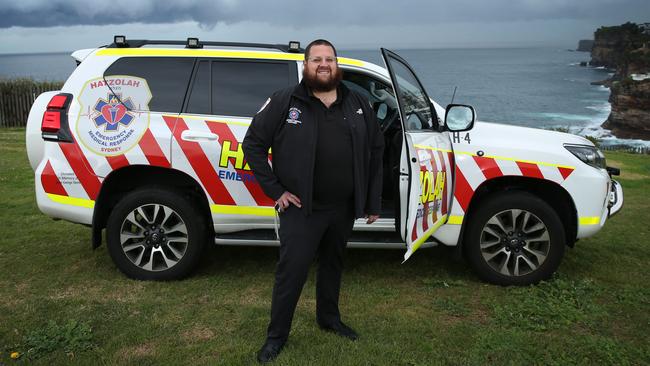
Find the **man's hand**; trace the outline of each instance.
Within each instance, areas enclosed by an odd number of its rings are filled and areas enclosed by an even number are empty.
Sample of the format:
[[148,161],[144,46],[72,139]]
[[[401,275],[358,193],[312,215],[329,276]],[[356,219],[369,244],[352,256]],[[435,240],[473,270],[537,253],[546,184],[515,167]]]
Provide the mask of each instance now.
[[301,208],[301,203],[299,198],[293,194],[287,191],[285,191],[276,201],[276,206],[278,206],[280,212],[286,210],[289,206],[291,204],[295,205],[296,207]]
[[365,218],[367,218],[367,220],[366,224],[371,224],[375,222],[380,216],[378,215],[365,215]]

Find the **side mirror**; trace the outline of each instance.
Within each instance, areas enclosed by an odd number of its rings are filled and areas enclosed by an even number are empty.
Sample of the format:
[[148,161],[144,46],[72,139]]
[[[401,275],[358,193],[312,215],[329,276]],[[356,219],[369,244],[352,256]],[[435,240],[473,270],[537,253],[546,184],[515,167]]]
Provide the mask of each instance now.
[[473,128],[473,125],[476,119],[476,113],[473,107],[468,105],[456,104],[450,104],[446,107],[445,120],[445,124],[448,130],[454,132],[460,132],[469,130]]

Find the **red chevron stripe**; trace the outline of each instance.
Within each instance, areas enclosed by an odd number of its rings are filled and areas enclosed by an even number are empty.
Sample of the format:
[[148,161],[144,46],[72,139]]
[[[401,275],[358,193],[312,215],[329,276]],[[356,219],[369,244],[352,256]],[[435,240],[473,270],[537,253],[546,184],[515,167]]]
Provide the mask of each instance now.
[[[224,141],[231,141],[231,149],[237,149],[239,142],[230,129],[230,127],[225,123],[211,121],[208,125],[208,128],[214,133],[218,135],[219,144],[223,146]],[[244,180],[244,184],[255,201],[258,206],[274,206],[275,202],[265,194],[257,181]],[[236,169],[237,173],[242,175],[247,174],[252,174],[252,172],[244,169]],[[246,163],[244,160],[244,167]]]
[[467,180],[460,169],[456,165],[456,183],[455,190],[454,194],[456,199],[464,211],[467,211],[468,206],[470,202],[472,196],[474,192]]
[[543,175],[540,170],[538,166],[535,164],[517,161],[516,163],[524,176],[529,177],[544,179]]
[[122,155],[114,156],[107,156],[106,158],[109,164],[113,170],[115,170],[125,166],[129,166],[129,162],[123,154]]
[[571,175],[574,170],[575,169],[569,168],[558,167],[558,169],[560,173],[565,180]]
[[496,162],[495,159],[491,158],[481,157],[477,156],[473,156],[474,160],[477,164],[483,173],[486,179],[490,179],[503,176],[503,174]]
[[169,168],[171,165],[154,136],[150,129],[147,129],[140,140],[139,145],[148,161],[149,161],[150,165],[162,167]]
[[181,148],[187,159],[200,180],[202,185],[212,199],[215,204],[236,205],[234,200],[218,176],[209,160],[198,143],[184,140],[181,137],[182,132],[188,129],[187,125],[182,118],[169,117],[163,116],[164,119],[169,128],[173,133],[174,138]]
[[43,188],[45,192],[64,196],[68,196],[68,195],[57,176],[52,167],[49,160],[48,160],[44,169],[41,174],[41,181]]
[[101,187],[101,182],[91,169],[91,165],[83,154],[76,140],[72,143],[58,143],[58,145],[62,151],[68,163],[90,199],[95,200]]
[[[422,222],[422,228],[423,232],[427,230],[428,228],[428,218],[430,211],[429,203],[428,201],[427,203],[425,198],[425,204],[423,205]],[[422,165],[420,165],[420,174],[427,174],[428,172],[426,166]],[[428,183],[432,186],[428,189],[433,190],[435,187],[435,180]],[[421,187],[421,195],[424,190],[424,187]],[[435,162],[432,161],[432,163],[435,167]],[[417,198],[421,200],[421,196]],[[417,222],[416,220],[416,224],[417,226]]]
[[448,183],[451,172],[447,166],[445,162],[443,153],[440,151],[438,151],[439,159],[441,163],[442,167],[442,171],[445,172],[445,179],[444,186],[442,194],[441,211],[441,215],[445,215],[448,211],[448,201],[447,197],[448,193]]

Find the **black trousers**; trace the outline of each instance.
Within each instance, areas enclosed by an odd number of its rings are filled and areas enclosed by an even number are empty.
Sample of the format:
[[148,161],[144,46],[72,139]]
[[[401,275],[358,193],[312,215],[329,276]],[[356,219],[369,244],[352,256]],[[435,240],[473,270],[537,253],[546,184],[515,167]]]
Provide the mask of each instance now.
[[314,257],[318,259],[316,292],[317,302],[316,311],[318,324],[327,326],[341,321],[338,307],[344,251],[354,223],[353,203],[331,209],[323,210],[313,210],[312,215],[306,216],[299,209],[292,205],[284,212],[280,214],[280,226],[279,231],[280,241],[279,260],[276,268],[275,283],[272,296],[271,319],[267,332],[267,341],[278,344],[284,343],[288,338],[295,309]]

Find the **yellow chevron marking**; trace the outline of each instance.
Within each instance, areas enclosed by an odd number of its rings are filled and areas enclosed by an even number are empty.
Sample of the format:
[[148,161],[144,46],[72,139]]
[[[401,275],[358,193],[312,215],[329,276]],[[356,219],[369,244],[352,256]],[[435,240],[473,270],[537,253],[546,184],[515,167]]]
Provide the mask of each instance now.
[[[171,56],[194,57],[215,57],[226,58],[259,59],[290,60],[299,61],[305,60],[303,54],[276,52],[253,51],[235,50],[220,50],[198,49],[166,49],[144,48],[106,48],[101,50],[97,51],[96,55],[101,56]],[[338,57],[338,62],[341,64],[357,66],[363,66],[365,62],[358,60],[342,57]]]
[[463,221],[464,217],[465,216],[460,215],[458,216],[449,216],[447,223],[447,224],[454,225],[461,225]]
[[222,214],[240,215],[263,216],[271,216],[271,217],[275,215],[275,211],[273,207],[255,206],[245,206],[223,205],[218,205],[214,204],[210,205],[211,213]]
[[92,200],[79,198],[60,195],[48,193],[46,193],[49,199],[57,203],[76,206],[88,208],[93,208],[95,203],[96,202]]
[[[484,158],[491,158],[497,160],[505,160],[509,161],[527,163],[546,166],[563,168],[575,170],[575,166],[569,166],[550,163],[536,161],[524,160],[506,157],[498,156],[491,156],[485,155]],[[459,151],[454,151],[454,154],[459,155],[479,156],[477,154],[469,152]]]
[[414,144],[414,147],[422,149],[426,149],[438,151],[447,152],[453,152],[452,150],[446,149],[438,148],[431,146],[418,144]]
[[[434,233],[441,225],[445,223],[447,216],[448,215],[444,215],[439,218],[439,219],[435,224],[422,234],[422,236],[414,242],[412,243],[411,248],[412,249],[410,252],[409,257]],[[407,259],[409,258],[405,258],[405,260]]]
[[183,115],[163,115],[164,117],[177,118],[197,120],[200,120],[207,123],[222,123],[232,125],[246,126],[246,127],[250,126],[250,122],[236,121],[221,119],[216,119],[211,116],[189,115],[181,114]]
[[579,222],[580,225],[598,225],[600,221],[600,217],[580,217]]

